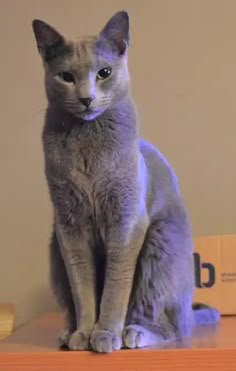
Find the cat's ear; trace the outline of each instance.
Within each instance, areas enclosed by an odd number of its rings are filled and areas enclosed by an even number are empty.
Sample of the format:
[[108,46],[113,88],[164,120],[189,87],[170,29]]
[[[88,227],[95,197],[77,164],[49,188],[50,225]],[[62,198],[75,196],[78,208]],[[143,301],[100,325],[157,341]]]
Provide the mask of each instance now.
[[99,38],[102,42],[102,40],[111,42],[115,45],[120,55],[124,54],[129,44],[129,17],[127,12],[125,11],[119,11],[113,15],[107,23],[102,30],[99,35]]
[[39,52],[44,60],[47,61],[55,54],[57,49],[63,47],[65,44],[65,40],[63,36],[51,26],[43,21],[36,19],[32,21],[32,26],[36,41]]

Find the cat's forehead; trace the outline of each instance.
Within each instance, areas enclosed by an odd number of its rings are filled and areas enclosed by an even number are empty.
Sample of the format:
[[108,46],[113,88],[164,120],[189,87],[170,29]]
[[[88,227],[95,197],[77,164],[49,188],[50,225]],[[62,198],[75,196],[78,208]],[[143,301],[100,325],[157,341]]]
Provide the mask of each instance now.
[[81,60],[86,59],[93,58],[95,53],[96,47],[97,38],[94,36],[85,36],[77,38],[74,42],[74,50],[77,57],[77,58]]
[[111,63],[115,63],[117,61],[117,57],[112,50],[103,43],[101,44],[96,36],[87,36],[81,37],[76,39],[73,43],[74,54],[74,58],[77,60],[78,64],[86,66],[89,68],[95,67],[101,63],[106,61]]

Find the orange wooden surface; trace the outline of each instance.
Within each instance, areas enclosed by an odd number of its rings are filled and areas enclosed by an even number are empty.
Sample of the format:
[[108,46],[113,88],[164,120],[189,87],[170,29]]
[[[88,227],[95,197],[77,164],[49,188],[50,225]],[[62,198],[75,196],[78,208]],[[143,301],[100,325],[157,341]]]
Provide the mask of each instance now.
[[38,371],[42,370],[53,371],[109,371],[146,371],[150,370],[167,371],[236,371],[236,317],[226,317],[222,318],[220,324],[216,326],[209,326],[196,329],[192,337],[181,341],[175,342],[161,349],[125,350],[118,351],[111,354],[96,354],[92,352],[78,352],[58,351],[56,348],[56,337],[61,325],[62,321],[61,315],[52,313],[35,320],[23,327],[19,329],[9,337],[0,342],[0,371]]

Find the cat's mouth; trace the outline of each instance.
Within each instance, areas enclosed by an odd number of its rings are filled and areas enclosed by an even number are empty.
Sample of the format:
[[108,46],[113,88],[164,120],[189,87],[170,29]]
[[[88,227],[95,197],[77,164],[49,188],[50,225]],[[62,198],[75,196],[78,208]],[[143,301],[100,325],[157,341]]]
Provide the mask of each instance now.
[[88,107],[81,111],[76,112],[76,116],[77,116],[86,120],[91,120],[95,118],[99,115],[101,114],[101,110]]

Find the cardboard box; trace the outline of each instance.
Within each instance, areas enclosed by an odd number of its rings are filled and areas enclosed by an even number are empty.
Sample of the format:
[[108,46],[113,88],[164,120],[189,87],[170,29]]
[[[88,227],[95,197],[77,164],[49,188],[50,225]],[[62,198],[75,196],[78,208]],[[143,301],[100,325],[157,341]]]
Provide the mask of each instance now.
[[194,238],[193,242],[194,244],[195,281],[195,288],[194,301],[202,302],[215,307],[224,315],[231,315],[236,314],[236,235],[222,235],[218,236],[211,236]]

